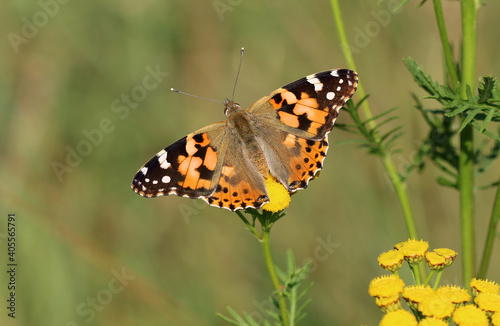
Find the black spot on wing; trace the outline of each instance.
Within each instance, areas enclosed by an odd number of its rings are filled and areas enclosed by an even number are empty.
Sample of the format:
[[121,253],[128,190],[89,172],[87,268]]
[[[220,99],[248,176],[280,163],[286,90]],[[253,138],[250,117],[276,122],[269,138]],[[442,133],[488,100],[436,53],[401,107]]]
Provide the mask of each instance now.
[[310,127],[312,122],[307,116],[305,113],[297,116],[298,118],[299,124],[298,129],[305,130],[309,130]]
[[203,143],[204,141],[204,139],[203,134],[199,133],[201,134],[197,134],[192,137],[197,143]]
[[276,103],[281,103],[283,99],[281,95],[281,93],[276,93],[272,98],[272,100]]

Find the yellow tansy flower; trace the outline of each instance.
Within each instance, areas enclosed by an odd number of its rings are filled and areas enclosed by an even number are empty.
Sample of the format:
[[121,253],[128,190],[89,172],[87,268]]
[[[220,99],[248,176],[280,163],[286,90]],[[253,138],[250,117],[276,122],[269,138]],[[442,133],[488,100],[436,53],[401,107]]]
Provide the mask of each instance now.
[[500,313],[497,312],[492,315],[491,320],[493,326],[500,326]]
[[399,270],[401,267],[404,260],[404,256],[400,251],[396,250],[390,250],[390,251],[382,253],[378,258],[378,262],[381,267],[385,269],[393,272]]
[[472,290],[472,293],[474,297],[478,295],[480,293],[485,293],[498,294],[499,292],[499,285],[493,281],[484,280],[473,278],[470,282],[469,284]]
[[433,251],[434,252],[428,252],[425,254],[425,258],[428,265],[430,269],[439,270],[440,270],[447,266],[446,263],[446,259],[442,256]]
[[434,294],[430,295],[426,298],[418,305],[418,309],[422,314],[426,316],[438,318],[440,319],[450,317],[456,307],[448,300],[446,298],[434,293]]
[[399,310],[391,312],[390,312],[384,315],[384,316],[379,324],[381,326],[415,326],[419,325],[415,317],[409,312],[405,310]]
[[396,296],[386,297],[376,297],[376,302],[377,306],[379,306],[384,313],[385,313],[398,310],[402,308],[401,305],[401,301],[399,295],[394,295]]
[[425,300],[428,297],[434,294],[434,290],[430,286],[416,285],[404,287],[402,292],[402,296],[410,307],[413,309],[418,309],[418,304]]
[[448,266],[451,265],[458,253],[450,249],[446,248],[440,248],[432,250],[439,255],[445,258],[447,267]]
[[289,206],[291,199],[290,194],[286,188],[279,182],[273,177],[270,174],[266,180],[266,186],[270,201],[262,206],[262,209],[273,212],[278,212],[284,209]]
[[500,295],[496,294],[484,293],[480,293],[474,300],[477,305],[480,309],[484,311],[490,316],[495,312],[500,312]]
[[419,322],[418,326],[449,326],[447,325],[449,324],[444,321],[443,320],[432,317],[429,317],[424,319]]
[[458,286],[452,285],[453,286],[446,285],[448,286],[443,286],[439,287],[436,291],[437,294],[442,296],[446,298],[451,302],[456,305],[461,305],[466,303],[470,301],[471,297],[467,290]]
[[398,276],[394,275],[386,275],[373,279],[370,283],[369,288],[369,292],[370,296],[375,297],[390,297],[398,295],[402,290],[405,284]]
[[422,240],[410,239],[405,242],[400,243],[395,246],[395,250],[396,249],[402,252],[406,260],[411,264],[416,264],[420,262],[423,258],[429,247],[428,242]]
[[459,326],[488,326],[489,324],[488,318],[485,313],[474,305],[465,305],[456,309],[453,315],[453,321]]

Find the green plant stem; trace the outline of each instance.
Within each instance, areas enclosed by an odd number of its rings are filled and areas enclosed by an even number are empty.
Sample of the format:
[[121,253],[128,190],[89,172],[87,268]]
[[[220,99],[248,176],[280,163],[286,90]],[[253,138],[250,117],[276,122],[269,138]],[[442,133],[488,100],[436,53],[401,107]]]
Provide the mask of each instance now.
[[[357,69],[353,55],[351,50],[350,45],[347,40],[347,35],[346,35],[339,4],[337,0],[330,0],[333,12],[334,20],[340,41],[342,51],[348,67],[353,71],[357,71]],[[373,115],[368,101],[364,101],[361,105],[364,114],[366,119],[370,119]],[[357,91],[359,98],[364,98],[366,95],[362,84],[358,82]],[[370,123],[370,127],[374,127],[376,122],[372,121]]]
[[434,282],[433,290],[436,291],[438,287],[439,283],[443,273],[444,269],[440,269],[437,273],[438,273],[436,277],[435,284]]
[[241,220],[246,224],[250,232],[260,241],[261,237],[261,236],[255,228],[244,216],[240,211],[236,211],[236,213]]
[[[463,281],[466,286],[475,273],[475,251],[474,228],[474,158],[473,129],[472,125],[467,125],[460,134],[459,175],[460,208],[463,264]],[[462,75],[460,87],[461,95],[463,99],[467,99],[467,87],[475,88],[476,61],[477,39],[477,3],[473,0],[461,0],[462,27]]]
[[441,0],[433,0],[434,6],[434,10],[441,40],[443,51],[445,61],[448,73],[450,77],[451,83],[451,87],[453,90],[456,86],[459,80],[457,71],[453,57],[450,44],[448,39],[444,17],[442,7]]
[[416,227],[407,190],[406,185],[401,179],[395,167],[391,157],[389,154],[384,152],[383,161],[386,169],[388,173],[390,179],[393,185],[399,200],[401,208],[403,212],[403,216],[405,221],[409,237],[414,239],[418,239],[418,236]]
[[289,326],[290,324],[288,312],[285,299],[283,295],[281,285],[278,278],[274,265],[271,254],[270,243],[270,226],[262,224],[262,231],[261,244],[264,257],[267,268],[277,296],[277,299],[280,310],[283,326]]
[[[408,233],[410,238],[418,239],[418,236],[415,221],[411,207],[407,190],[405,184],[402,180],[389,153],[384,153],[383,162],[398,197],[402,210]],[[338,0],[330,0],[334,19],[336,26],[342,50],[349,69],[356,71],[357,70],[350,46],[347,39],[339,5]],[[363,114],[367,120],[373,117],[372,111],[368,100],[364,100],[362,106]],[[361,98],[365,98],[366,94],[361,82],[358,82],[357,95]],[[376,126],[376,122],[372,119],[368,124],[372,131]],[[375,136],[378,141],[378,135],[375,135]]]
[[421,264],[417,263],[410,263],[409,265],[414,279],[414,283],[417,285],[421,285],[421,278],[419,266]]
[[291,323],[290,322],[290,326],[292,326],[296,323],[295,322],[297,311],[297,288],[293,288],[290,292],[290,307],[289,311]]
[[436,270],[432,269],[431,270],[425,281],[423,285],[426,286],[428,285],[431,280],[433,276],[436,272]]
[[487,237],[480,267],[480,270],[478,276],[480,278],[485,279],[490,261],[493,248],[494,241],[496,237],[498,223],[500,219],[500,180],[497,186],[497,191],[489,226]]
[[273,220],[273,213],[264,210],[261,216],[259,213],[250,214],[254,215],[254,219],[258,218],[262,226],[262,232],[260,235],[252,223],[251,224],[240,211],[236,211],[236,213],[241,220],[245,223],[249,230],[259,241],[261,244],[263,254],[266,266],[268,270],[273,286],[275,290],[282,320],[283,326],[290,326],[289,315],[285,299],[283,295],[281,285],[278,278],[272,258],[270,244],[270,230],[275,220]]
[[475,238],[474,215],[474,196],[473,192],[474,182],[473,170],[474,168],[473,153],[474,149],[473,142],[473,126],[467,125],[460,134],[459,176],[460,208],[461,224],[463,275],[464,285],[467,285],[475,272]]

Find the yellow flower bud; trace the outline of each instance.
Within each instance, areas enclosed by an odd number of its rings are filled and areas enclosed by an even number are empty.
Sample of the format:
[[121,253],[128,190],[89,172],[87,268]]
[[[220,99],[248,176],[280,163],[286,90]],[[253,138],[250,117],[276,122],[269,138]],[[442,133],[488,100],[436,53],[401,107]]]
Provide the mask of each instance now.
[[422,240],[410,239],[405,242],[400,243],[395,246],[395,249],[401,251],[407,261],[411,264],[418,264],[423,258],[429,247],[428,242]]
[[401,267],[404,260],[404,256],[400,251],[396,250],[390,250],[390,251],[383,253],[378,257],[378,261],[380,266],[385,269],[393,272],[399,270]]

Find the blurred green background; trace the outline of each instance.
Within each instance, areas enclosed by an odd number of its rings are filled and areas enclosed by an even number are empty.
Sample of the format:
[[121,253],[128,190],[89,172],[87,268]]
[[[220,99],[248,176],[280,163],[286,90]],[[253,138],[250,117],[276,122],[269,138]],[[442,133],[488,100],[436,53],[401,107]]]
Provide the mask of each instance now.
[[[244,107],[275,89],[301,77],[322,70],[345,67],[328,1],[266,1],[232,0],[202,1],[5,1],[0,12],[2,39],[0,62],[0,178],[0,258],[1,325],[225,325],[215,314],[230,305],[237,311],[246,311],[259,320],[272,288],[258,244],[234,213],[213,208],[202,202],[174,196],[146,199],[134,194],[129,185],[138,168],[162,148],[206,124],[224,119],[222,105],[169,92],[171,88],[222,100],[232,92],[241,46],[246,50],[235,99]],[[286,248],[293,249],[298,263],[314,262],[309,280],[316,284],[309,293],[312,299],[304,325],[342,325],[377,324],[381,314],[366,290],[371,279],[383,273],[376,257],[407,237],[398,202],[379,159],[351,145],[339,146],[337,142],[355,139],[354,135],[335,129],[330,135],[330,151],[320,178],[294,196],[286,216],[273,228],[272,239],[275,260],[283,266]],[[399,13],[389,14],[387,4],[377,5],[377,1],[350,0],[341,2],[348,37],[355,50],[359,76],[377,114],[396,105],[405,133],[398,146],[404,150],[393,157],[399,169],[410,159],[427,131],[409,93],[423,94],[414,84],[401,59],[411,55],[436,78],[442,80],[442,57],[431,2],[418,9],[414,0]],[[460,252],[457,191],[436,185],[437,170],[430,164],[423,174],[413,174],[409,180],[409,189],[420,236],[430,242],[430,248],[448,247]],[[478,61],[478,75],[500,75],[498,14],[500,2],[488,0],[480,13]],[[18,261],[17,318],[7,318],[6,229],[8,211],[17,215],[17,257]],[[482,248],[494,190],[477,192],[477,245]],[[450,38],[456,50],[460,45],[460,13],[459,2],[443,2]],[[461,256],[444,274],[443,283],[461,283]],[[161,70],[156,86],[144,92],[143,80],[150,70]],[[477,180],[480,186],[498,179],[498,164]],[[488,277],[500,281],[500,261],[495,258]],[[348,115],[344,113],[338,121],[349,124]],[[493,255],[499,257],[498,240]]]

